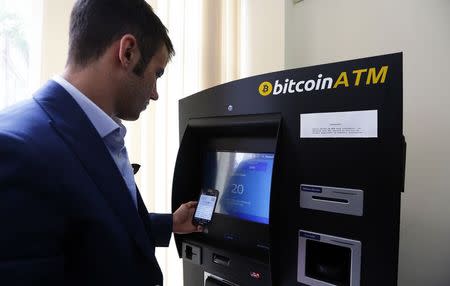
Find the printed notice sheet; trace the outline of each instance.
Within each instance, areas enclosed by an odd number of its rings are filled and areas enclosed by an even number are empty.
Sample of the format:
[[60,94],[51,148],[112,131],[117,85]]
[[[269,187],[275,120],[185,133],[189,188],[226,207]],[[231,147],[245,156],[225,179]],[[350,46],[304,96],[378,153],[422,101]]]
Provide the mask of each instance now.
[[377,138],[378,134],[377,129],[377,110],[369,110],[367,111],[335,112],[325,113],[318,113],[300,114],[300,138]]

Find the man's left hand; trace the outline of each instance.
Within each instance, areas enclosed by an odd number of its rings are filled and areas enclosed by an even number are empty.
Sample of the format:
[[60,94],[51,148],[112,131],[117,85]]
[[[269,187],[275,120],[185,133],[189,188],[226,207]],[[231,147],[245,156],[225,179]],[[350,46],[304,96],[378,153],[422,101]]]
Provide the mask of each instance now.
[[192,220],[195,210],[197,202],[191,201],[181,205],[173,214],[173,232],[179,234],[183,234],[195,232],[202,232],[203,230],[202,226],[197,226],[193,225]]

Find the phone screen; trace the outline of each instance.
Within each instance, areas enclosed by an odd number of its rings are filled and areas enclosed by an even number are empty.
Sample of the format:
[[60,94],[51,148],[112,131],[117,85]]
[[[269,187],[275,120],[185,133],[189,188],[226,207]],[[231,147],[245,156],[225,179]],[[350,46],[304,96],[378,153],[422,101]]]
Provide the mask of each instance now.
[[194,217],[198,219],[206,221],[210,221],[212,217],[214,210],[215,205],[217,198],[217,196],[205,194],[201,194]]

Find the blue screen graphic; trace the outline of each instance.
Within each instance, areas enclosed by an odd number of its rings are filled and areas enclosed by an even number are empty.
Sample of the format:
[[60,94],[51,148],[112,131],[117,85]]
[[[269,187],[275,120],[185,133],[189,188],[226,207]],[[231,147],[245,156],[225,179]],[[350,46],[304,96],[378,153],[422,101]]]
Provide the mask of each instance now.
[[267,153],[250,153],[228,152],[208,152],[205,157],[204,166],[203,188],[215,189],[219,191],[219,196],[215,212],[258,223],[268,224],[269,220],[270,194],[273,165],[274,155]]

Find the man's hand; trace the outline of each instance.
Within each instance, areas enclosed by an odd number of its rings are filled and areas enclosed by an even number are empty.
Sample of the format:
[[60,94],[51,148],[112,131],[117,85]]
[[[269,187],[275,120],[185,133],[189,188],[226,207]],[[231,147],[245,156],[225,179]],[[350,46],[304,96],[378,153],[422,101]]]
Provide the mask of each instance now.
[[192,224],[192,220],[197,202],[191,201],[181,205],[173,214],[173,233],[183,234],[195,232],[202,232],[203,228],[200,226],[196,226]]

